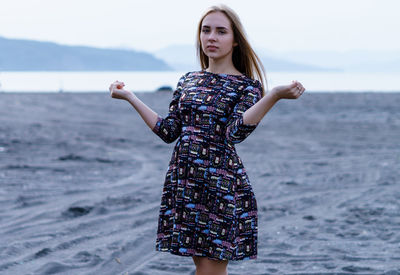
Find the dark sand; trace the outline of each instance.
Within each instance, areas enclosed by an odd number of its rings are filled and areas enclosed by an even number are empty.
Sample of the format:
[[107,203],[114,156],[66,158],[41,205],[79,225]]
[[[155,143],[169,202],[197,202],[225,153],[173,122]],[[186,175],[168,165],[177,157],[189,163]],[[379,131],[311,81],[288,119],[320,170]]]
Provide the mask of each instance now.
[[[151,132],[132,107],[125,102],[111,99],[108,94],[0,94],[0,274],[115,274],[158,275],[195,274],[192,259],[154,251],[156,228],[163,181],[174,143],[168,145]],[[257,260],[229,263],[229,274],[400,274],[400,93],[384,94],[345,93],[331,94],[305,94],[298,101],[281,101],[270,112],[251,136],[236,146],[247,170],[257,198],[259,211],[259,254]],[[138,94],[139,97],[161,115],[166,114],[171,97],[170,93]]]

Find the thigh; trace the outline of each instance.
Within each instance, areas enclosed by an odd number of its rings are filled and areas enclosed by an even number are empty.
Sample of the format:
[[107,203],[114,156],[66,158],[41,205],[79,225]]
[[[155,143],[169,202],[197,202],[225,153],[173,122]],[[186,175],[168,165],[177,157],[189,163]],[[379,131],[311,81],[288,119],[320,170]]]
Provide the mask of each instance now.
[[196,266],[197,267],[199,263],[199,257],[196,256],[192,256],[192,258]]
[[196,265],[200,270],[204,271],[217,272],[214,274],[223,274],[226,270],[228,262],[227,260],[213,260],[206,257],[198,257],[194,256],[193,259]]

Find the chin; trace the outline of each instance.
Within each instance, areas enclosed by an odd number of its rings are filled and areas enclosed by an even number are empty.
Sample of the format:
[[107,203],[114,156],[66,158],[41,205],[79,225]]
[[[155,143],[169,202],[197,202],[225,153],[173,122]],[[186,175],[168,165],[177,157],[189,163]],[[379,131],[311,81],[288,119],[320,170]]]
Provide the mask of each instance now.
[[224,55],[218,54],[205,54],[207,55],[209,59],[217,60],[221,60],[226,58],[230,55],[228,54]]
[[215,59],[217,59],[221,56],[212,53],[210,54],[211,53],[206,53],[207,57],[210,58]]
[[206,55],[210,58],[215,58],[217,59],[222,58],[226,56],[226,54],[221,54],[220,52],[216,52],[215,51],[211,52],[205,52]]

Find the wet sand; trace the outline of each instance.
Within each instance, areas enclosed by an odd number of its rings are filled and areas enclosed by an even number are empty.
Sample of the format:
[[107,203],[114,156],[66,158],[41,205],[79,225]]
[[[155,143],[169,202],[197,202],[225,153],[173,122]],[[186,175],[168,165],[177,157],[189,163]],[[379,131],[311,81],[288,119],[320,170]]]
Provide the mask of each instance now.
[[[0,274],[111,274],[150,275],[195,274],[192,259],[154,251],[158,211],[165,174],[174,144],[166,144],[149,129],[128,103],[111,99],[107,93],[11,94],[2,93],[0,100]],[[400,93],[311,93],[296,101],[280,101],[248,138],[236,147],[245,165],[257,199],[259,211],[259,254],[256,260],[229,263],[229,275],[266,274],[400,274]],[[166,115],[171,94],[161,93],[136,93],[139,97],[161,115]]]

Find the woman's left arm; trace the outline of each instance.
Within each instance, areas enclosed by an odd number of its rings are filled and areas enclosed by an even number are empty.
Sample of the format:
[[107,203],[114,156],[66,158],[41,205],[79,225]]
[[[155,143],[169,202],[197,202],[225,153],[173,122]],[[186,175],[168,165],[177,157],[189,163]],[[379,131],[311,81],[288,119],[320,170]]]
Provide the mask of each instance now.
[[243,113],[243,124],[247,125],[251,125],[258,124],[269,110],[281,99],[296,99],[302,95],[305,89],[301,83],[293,80],[292,84],[280,86],[274,88],[256,103],[248,109]]

